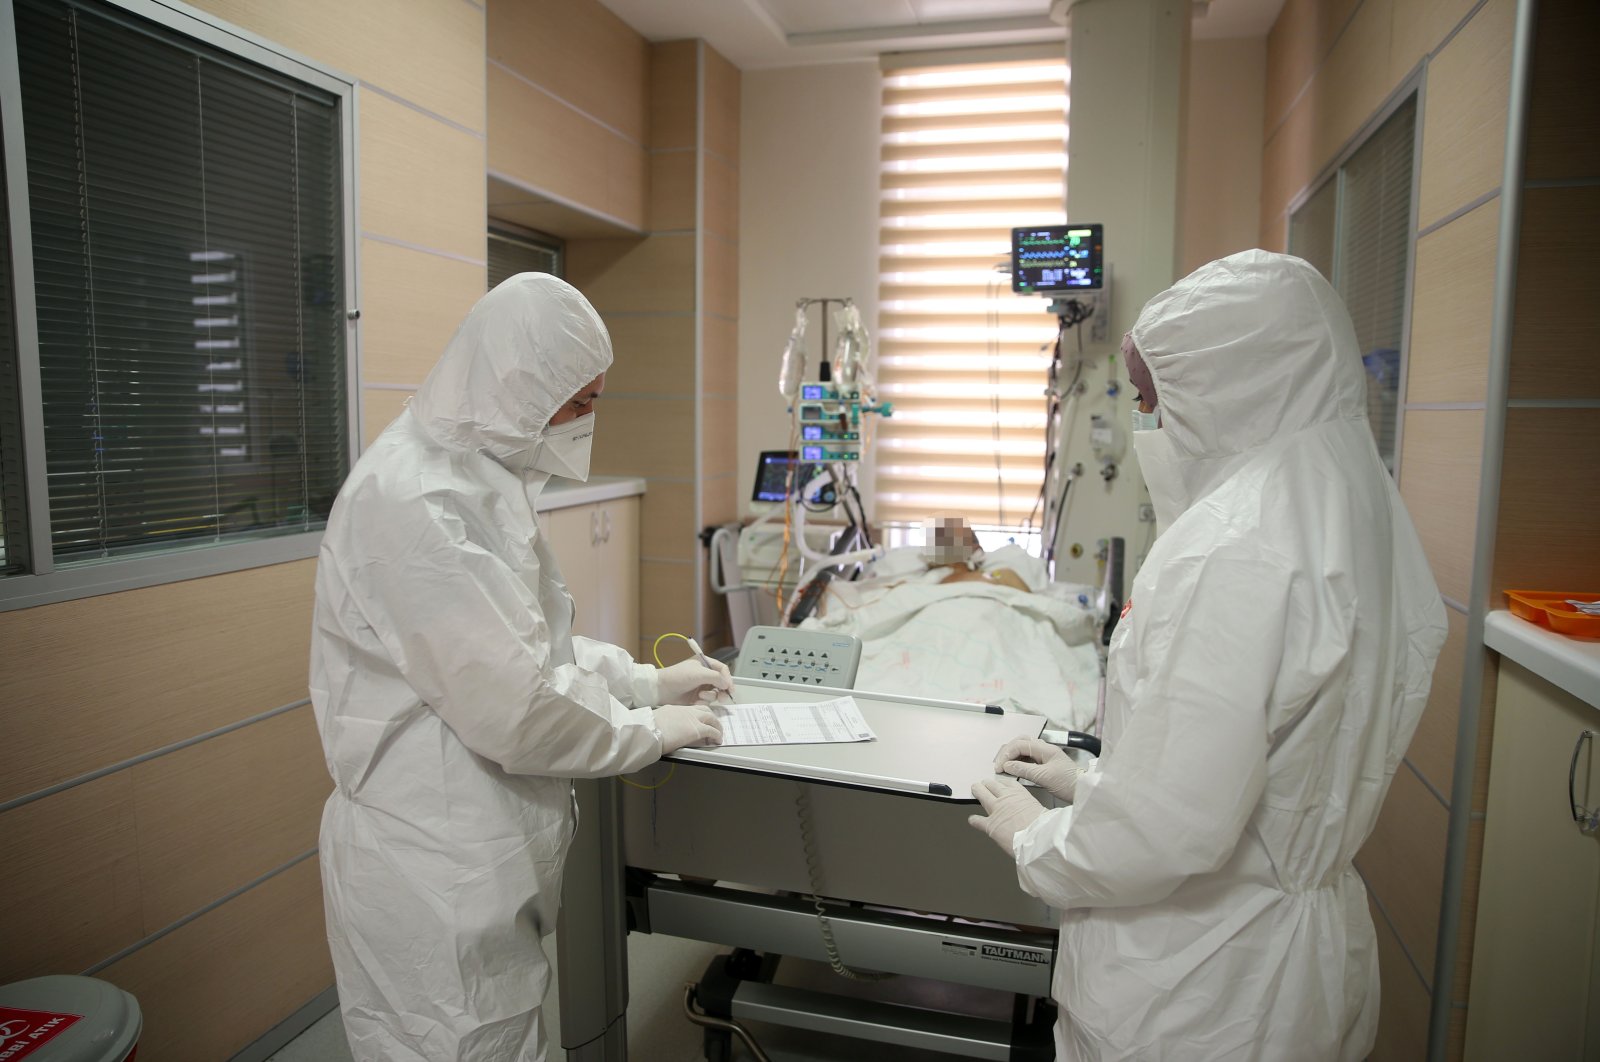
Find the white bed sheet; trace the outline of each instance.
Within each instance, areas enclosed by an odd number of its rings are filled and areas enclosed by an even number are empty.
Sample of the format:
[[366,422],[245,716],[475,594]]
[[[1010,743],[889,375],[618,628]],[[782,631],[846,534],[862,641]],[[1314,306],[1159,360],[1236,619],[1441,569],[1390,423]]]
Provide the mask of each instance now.
[[987,703],[1048,718],[1053,726],[1081,730],[1093,728],[1101,670],[1096,643],[1100,625],[1093,611],[1063,597],[980,582],[938,583],[944,572],[921,572],[830,585],[824,615],[807,619],[800,626],[855,635],[863,639],[863,655],[854,688]]

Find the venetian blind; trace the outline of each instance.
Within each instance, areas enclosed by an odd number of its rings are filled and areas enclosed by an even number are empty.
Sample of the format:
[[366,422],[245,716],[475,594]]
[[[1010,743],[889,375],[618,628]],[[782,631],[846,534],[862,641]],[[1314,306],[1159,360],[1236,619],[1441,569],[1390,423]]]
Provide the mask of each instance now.
[[1067,66],[1064,57],[893,69],[884,72],[881,151],[879,391],[896,409],[878,428],[876,512],[879,521],[915,521],[935,511],[954,511],[981,525],[1019,526],[1033,509],[1042,481],[1046,422],[1044,387],[1057,320],[1046,312],[1046,299],[1012,295],[1008,276],[995,268],[1009,261],[1011,227],[1064,222],[1067,115]]
[[348,468],[348,429],[340,127],[336,98],[130,15],[84,2],[15,0],[28,171],[52,542],[58,562],[320,527]]
[[1343,168],[1339,216],[1339,256],[1336,285],[1350,311],[1367,374],[1369,417],[1380,453],[1392,473],[1395,464],[1399,385],[1411,219],[1411,199],[1415,129],[1415,99],[1407,102],[1353,155]]
[[24,558],[27,532],[25,502],[25,472],[22,462],[22,433],[11,272],[9,213],[4,207],[5,184],[0,170],[0,574],[20,570]]
[[490,291],[507,278],[521,272],[542,272],[561,277],[560,248],[506,232],[490,228],[487,238],[487,286]]

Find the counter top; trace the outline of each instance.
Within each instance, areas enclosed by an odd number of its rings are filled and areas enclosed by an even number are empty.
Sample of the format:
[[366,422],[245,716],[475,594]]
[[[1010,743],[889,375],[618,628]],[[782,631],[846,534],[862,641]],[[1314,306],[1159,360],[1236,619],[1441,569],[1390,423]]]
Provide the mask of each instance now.
[[1506,609],[1488,612],[1485,621],[1484,641],[1485,645],[1594,707],[1600,708],[1600,640],[1577,639],[1556,633],[1515,616]]
[[646,480],[636,477],[595,476],[583,483],[554,476],[536,500],[535,511],[542,512],[607,501],[645,494]]

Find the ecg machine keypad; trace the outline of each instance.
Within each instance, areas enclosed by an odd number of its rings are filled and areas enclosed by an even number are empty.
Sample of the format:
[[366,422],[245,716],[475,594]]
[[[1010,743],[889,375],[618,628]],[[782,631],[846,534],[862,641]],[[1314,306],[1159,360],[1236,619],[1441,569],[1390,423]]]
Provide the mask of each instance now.
[[757,626],[749,629],[734,669],[734,676],[807,685],[852,688],[859,665],[861,644],[858,638],[819,631]]

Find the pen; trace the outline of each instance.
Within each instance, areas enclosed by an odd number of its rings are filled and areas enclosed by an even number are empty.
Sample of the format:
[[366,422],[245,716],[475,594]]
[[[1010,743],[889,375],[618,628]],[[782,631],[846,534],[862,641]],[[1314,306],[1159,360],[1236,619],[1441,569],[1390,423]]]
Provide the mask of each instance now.
[[[693,638],[685,638],[686,643],[701,665],[710,670],[719,670],[706,655],[697,641]],[[712,702],[724,702],[731,699],[731,694],[720,692],[712,696]],[[702,694],[703,700],[706,694]]]

